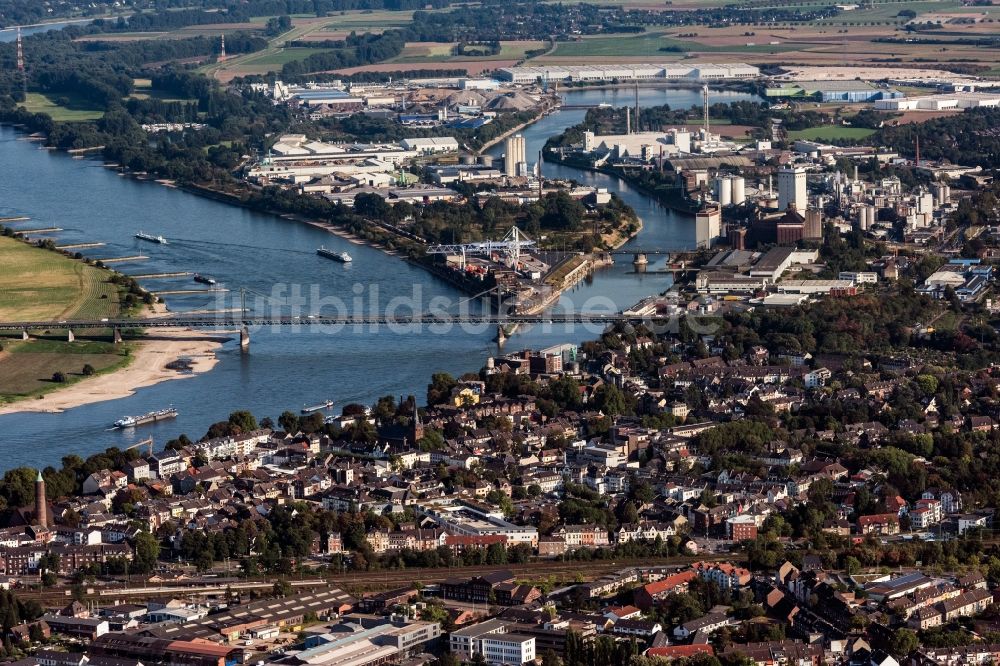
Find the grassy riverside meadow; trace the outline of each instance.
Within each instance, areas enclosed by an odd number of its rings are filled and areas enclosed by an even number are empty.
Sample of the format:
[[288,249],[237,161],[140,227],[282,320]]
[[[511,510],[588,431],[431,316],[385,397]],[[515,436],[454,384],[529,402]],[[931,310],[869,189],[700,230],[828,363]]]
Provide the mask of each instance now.
[[[56,252],[36,247],[13,238],[0,237],[0,321],[86,319],[112,317],[121,314],[121,288],[109,280],[113,273]],[[103,339],[81,339],[72,343],[66,342],[65,331],[51,329],[23,342],[18,334],[0,335],[0,404],[44,394],[85,378],[84,367],[89,365],[95,374],[118,369],[128,364],[132,352],[128,345],[116,345]],[[53,382],[54,373],[64,373],[66,382]]]

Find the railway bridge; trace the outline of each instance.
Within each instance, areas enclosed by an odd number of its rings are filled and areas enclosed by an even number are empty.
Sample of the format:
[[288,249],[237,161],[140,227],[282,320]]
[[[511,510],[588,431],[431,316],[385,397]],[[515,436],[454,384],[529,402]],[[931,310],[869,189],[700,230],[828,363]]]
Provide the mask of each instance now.
[[442,331],[463,325],[496,325],[501,332],[505,327],[533,324],[560,325],[587,324],[611,324],[619,322],[650,324],[668,324],[673,317],[660,315],[640,316],[621,313],[584,312],[566,313],[547,313],[527,315],[494,313],[456,315],[442,312],[391,315],[379,314],[285,316],[266,316],[248,315],[244,312],[224,312],[202,315],[176,315],[167,317],[145,318],[86,319],[53,321],[0,321],[0,331],[20,331],[23,338],[28,339],[31,331],[66,330],[69,342],[75,340],[75,331],[112,329],[114,342],[122,342],[121,329],[185,328],[213,330],[239,330],[241,349],[248,350],[251,328],[324,327],[328,329],[341,329],[349,327],[392,327],[407,328],[415,332],[438,330]]

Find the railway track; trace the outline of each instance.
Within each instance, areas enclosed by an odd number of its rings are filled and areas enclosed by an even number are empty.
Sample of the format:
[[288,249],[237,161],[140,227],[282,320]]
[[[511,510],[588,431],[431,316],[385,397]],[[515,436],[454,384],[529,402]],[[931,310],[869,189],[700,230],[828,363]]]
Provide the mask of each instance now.
[[[329,585],[337,586],[354,595],[383,591],[415,584],[429,585],[439,583],[450,578],[466,578],[501,570],[510,570],[519,581],[534,582],[553,578],[557,584],[564,585],[580,582],[589,582],[620,569],[634,567],[678,566],[700,561],[717,561],[738,559],[730,556],[707,555],[636,559],[617,558],[613,560],[569,561],[545,561],[517,564],[427,568],[397,569],[330,574],[323,576],[290,577],[288,581],[294,587],[308,588]],[[242,579],[238,581],[227,579],[214,584],[203,578],[189,583],[182,582],[172,585],[152,585],[121,587],[93,587],[87,598],[107,603],[140,601],[152,597],[174,596],[178,597],[219,595],[228,592],[268,591],[273,585],[276,578]],[[66,587],[41,590],[17,590],[18,597],[23,600],[36,600],[44,606],[66,605],[71,597],[71,589]]]

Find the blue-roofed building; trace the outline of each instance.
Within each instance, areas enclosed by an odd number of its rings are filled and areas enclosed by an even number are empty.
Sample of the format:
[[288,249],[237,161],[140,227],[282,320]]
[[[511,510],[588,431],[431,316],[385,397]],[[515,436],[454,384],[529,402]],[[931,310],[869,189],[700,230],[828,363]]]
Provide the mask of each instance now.
[[449,127],[464,129],[477,129],[489,123],[491,119],[479,117],[474,118],[469,118],[455,121],[448,124]]

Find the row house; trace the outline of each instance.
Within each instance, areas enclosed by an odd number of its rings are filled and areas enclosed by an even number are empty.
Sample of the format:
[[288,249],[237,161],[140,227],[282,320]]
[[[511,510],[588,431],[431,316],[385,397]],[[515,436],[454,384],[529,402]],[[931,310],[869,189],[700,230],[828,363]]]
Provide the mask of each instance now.
[[444,581],[439,585],[443,599],[471,603],[479,603],[483,604],[491,602],[491,597],[495,600],[496,596],[494,591],[497,586],[514,582],[514,575],[508,569],[466,579],[449,579]]
[[120,558],[132,560],[132,549],[126,544],[99,544],[97,545],[57,545],[49,547],[39,547],[31,546],[0,549],[0,574],[12,576],[21,576],[38,571],[39,560],[48,552],[59,555],[59,574],[67,575],[92,564],[103,564],[112,559]]
[[740,589],[749,584],[752,579],[752,575],[749,570],[727,563],[712,563],[702,562],[694,564],[692,568],[700,578],[715,583],[721,590],[733,592]]
[[915,666],[964,666],[1000,663],[1000,644],[978,642],[960,646],[935,648],[923,647],[913,654],[909,662]]
[[992,603],[993,596],[988,590],[976,589],[942,602],[939,606],[944,621],[948,622],[956,618],[974,615],[983,611]]
[[566,525],[556,528],[551,535],[563,538],[568,548],[602,548],[610,545],[607,529],[599,526],[583,525]]
[[697,577],[697,573],[693,569],[668,576],[658,581],[648,583],[636,589],[633,594],[633,601],[635,605],[644,611],[648,611],[658,602],[669,595],[686,592],[691,581]]
[[604,576],[597,580],[590,583],[583,584],[581,587],[585,592],[589,598],[600,598],[615,593],[628,586],[639,581],[639,572],[635,569],[625,569],[609,575]]
[[787,640],[762,643],[736,644],[729,647],[721,656],[734,658],[742,656],[746,658],[756,666],[818,666],[823,663],[824,657],[822,645],[812,644],[806,644],[799,641]]
[[525,486],[538,485],[543,494],[555,491],[562,487],[563,483],[563,479],[560,474],[552,472],[535,472],[525,476],[523,480]]
[[627,543],[631,541],[644,541],[653,542],[658,538],[665,539],[677,534],[676,528],[670,524],[662,524],[645,521],[637,524],[623,524],[618,530],[614,532],[615,540],[617,544]]
[[258,446],[268,442],[271,436],[271,431],[267,429],[263,429],[244,434],[210,439],[194,444],[194,448],[209,460],[226,459],[239,455],[246,456],[252,455]]

